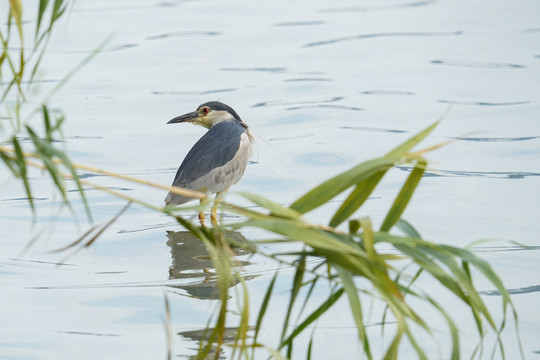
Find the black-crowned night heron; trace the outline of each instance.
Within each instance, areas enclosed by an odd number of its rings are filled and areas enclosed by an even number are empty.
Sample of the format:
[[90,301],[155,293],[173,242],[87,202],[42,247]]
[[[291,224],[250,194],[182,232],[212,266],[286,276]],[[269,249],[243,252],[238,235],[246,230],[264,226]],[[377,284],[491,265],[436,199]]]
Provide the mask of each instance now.
[[[230,106],[216,101],[211,101],[200,105],[197,110],[177,117],[167,123],[189,122],[209,129],[204,136],[200,138],[188,153],[178,170],[172,185],[198,191],[217,194],[211,210],[211,221],[213,225],[217,225],[216,209],[228,189],[242,178],[250,156],[253,138],[249,131],[247,126]],[[165,200],[166,205],[180,205],[195,199],[169,192]],[[204,225],[204,212],[200,211],[199,216],[200,222]]]

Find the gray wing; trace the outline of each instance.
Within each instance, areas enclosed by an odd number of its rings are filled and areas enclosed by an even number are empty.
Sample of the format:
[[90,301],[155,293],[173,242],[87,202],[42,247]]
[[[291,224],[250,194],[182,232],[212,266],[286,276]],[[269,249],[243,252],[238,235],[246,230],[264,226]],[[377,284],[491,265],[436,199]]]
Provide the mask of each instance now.
[[[240,146],[241,136],[245,131],[241,125],[232,121],[215,124],[204,136],[200,138],[188,153],[183,161],[176,174],[173,185],[183,187],[194,190],[200,190],[194,188],[193,183],[214,169],[222,167],[234,158]],[[193,199],[169,193],[165,201],[168,203],[180,204]]]
[[223,166],[233,158],[239,149],[241,137],[245,130],[240,124],[232,121],[219,123],[210,128],[206,134],[200,138],[187,154],[176,174],[173,185],[181,186],[192,182],[216,168]]

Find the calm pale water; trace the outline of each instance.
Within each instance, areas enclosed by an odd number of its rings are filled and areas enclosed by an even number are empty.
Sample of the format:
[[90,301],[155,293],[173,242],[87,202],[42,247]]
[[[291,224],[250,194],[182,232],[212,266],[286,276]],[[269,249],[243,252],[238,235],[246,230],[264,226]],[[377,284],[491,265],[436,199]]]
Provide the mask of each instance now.
[[[540,2],[532,0],[502,1],[277,1],[257,2],[245,1],[77,1],[56,28],[39,77],[42,82],[29,101],[37,103],[73,67],[112,35],[104,50],[77,74],[50,102],[67,114],[66,144],[74,161],[168,185],[184,155],[205,130],[189,125],[165,125],[170,118],[194,110],[202,101],[219,100],[232,105],[259,138],[256,154],[236,190],[255,192],[286,205],[327,177],[383,153],[434,121],[452,107],[424,146],[459,137],[454,143],[427,155],[433,164],[404,216],[429,240],[463,246],[480,239],[498,240],[478,245],[479,254],[491,262],[511,291],[520,317],[520,332],[526,359],[540,358],[540,288],[539,223],[540,203]],[[59,204],[59,195],[50,191],[50,178],[38,171],[31,174],[39,217],[34,221],[19,183],[9,178],[2,168],[0,192],[0,358],[5,359],[150,359],[166,357],[164,296],[170,301],[175,355],[183,359],[195,354],[201,330],[216,309],[214,279],[202,270],[210,266],[199,243],[186,236],[173,220],[134,205],[93,246],[66,259],[67,253],[50,252],[75,240],[90,226],[80,200],[73,191],[73,204],[78,221]],[[359,358],[362,352],[345,302],[316,325],[314,359]],[[357,217],[370,215],[375,224],[380,223],[408,172],[404,169],[392,171]],[[456,301],[446,298],[427,277],[420,286],[445,304],[462,329],[463,356],[469,356],[477,343],[472,316]],[[255,310],[277,265],[265,259],[240,254]],[[166,193],[108,177],[90,175],[85,179],[160,206]],[[284,275],[260,340],[274,347],[291,280]],[[97,191],[87,191],[95,222],[104,222],[123,207],[125,202]],[[378,358],[394,329],[388,324],[384,341],[380,339],[380,304],[366,302],[370,335]],[[447,328],[440,318],[433,323],[440,344],[425,336],[425,343],[432,359],[448,359]],[[500,317],[500,299],[480,276],[477,281],[494,313]],[[508,359],[520,356],[512,321],[504,335]],[[326,222],[338,202],[307,215],[312,222]],[[28,35],[34,30],[34,8],[25,3],[25,16]],[[311,331],[297,344],[294,358],[304,358]],[[242,234],[253,240],[266,236],[253,230]],[[526,250],[518,249],[511,240],[532,246]],[[493,338],[486,342],[485,358],[489,357]],[[404,343],[403,358],[415,358]],[[247,203],[231,193],[229,202]],[[323,301],[327,287],[321,286],[317,294]],[[25,246],[37,236],[34,246],[24,253]],[[225,222],[237,219],[225,213]],[[238,324],[232,313],[230,327]]]

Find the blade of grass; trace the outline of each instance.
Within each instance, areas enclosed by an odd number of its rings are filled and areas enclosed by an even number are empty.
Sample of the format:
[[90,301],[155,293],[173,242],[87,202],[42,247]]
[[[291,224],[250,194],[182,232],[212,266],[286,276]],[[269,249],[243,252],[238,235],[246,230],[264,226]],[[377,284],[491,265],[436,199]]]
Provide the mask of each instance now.
[[459,332],[457,327],[455,323],[449,315],[444,309],[441,305],[432,298],[426,295],[426,299],[442,314],[446,321],[450,330],[451,341],[452,345],[452,350],[450,358],[452,360],[460,360],[460,347]]
[[401,160],[405,154],[428,135],[438,124],[442,118],[395,148],[383,157],[367,161],[341,174],[326,181],[310,191],[294,202],[291,206],[291,208],[303,214],[324,204],[348,188],[366,179],[379,171],[385,171]]
[[332,227],[336,227],[351,216],[358,208],[360,208],[369,197],[386,172],[386,170],[376,173],[357,184],[356,188],[351,193],[346,200],[342,203],[340,207],[334,215],[329,224]]
[[10,16],[12,16],[15,20],[15,21],[21,41],[21,50],[24,45],[23,36],[22,19],[22,15],[23,9],[22,4],[20,0],[9,0],[10,6]]
[[51,148],[51,151],[55,156],[61,160],[62,164],[66,167],[70,174],[72,179],[75,183],[77,187],[78,192],[83,202],[84,207],[89,221],[92,221],[92,217],[91,212],[84,190],[80,181],[79,176],[74,166],[69,158],[65,153],[54,148]]
[[369,360],[373,358],[371,352],[369,341],[363,321],[363,313],[360,298],[358,295],[358,291],[354,283],[353,276],[348,270],[344,269],[339,266],[335,266],[349,300],[349,306],[352,313],[357,328],[358,336],[363,345],[364,352]]
[[420,360],[429,360],[425,353],[417,342],[413,332],[411,331],[409,326],[405,323],[405,332],[409,341],[415,350]]
[[400,157],[404,155],[431,133],[434,129],[446,115],[450,109],[447,110],[437,121],[409,139],[392,150],[386,154],[386,157]]
[[23,182],[25,190],[33,213],[35,213],[35,206],[28,177],[26,163],[24,155],[21,147],[19,142],[14,135],[12,138],[12,143],[14,148],[15,156],[16,156],[15,161],[18,167],[20,176]]
[[[250,304],[248,290],[245,282],[242,276],[236,271],[234,271],[235,276],[241,284],[242,288],[242,294],[243,300],[241,304],[238,304],[238,308],[241,309],[240,314],[240,322],[236,332],[235,341],[233,347],[233,352],[230,359],[234,359],[236,350],[239,348],[239,353],[238,358],[241,358],[243,354],[245,358],[248,358],[247,349],[247,333],[249,330],[249,314]],[[240,296],[236,297],[240,299]]]
[[45,167],[49,173],[53,182],[57,189],[60,193],[65,204],[70,204],[67,198],[67,194],[64,182],[64,178],[59,170],[57,164],[53,160],[51,152],[51,147],[46,142],[41,140],[30,126],[26,125],[26,129],[36,149],[36,153],[39,157],[43,163]]
[[400,218],[408,204],[425,171],[427,164],[426,159],[420,158],[415,165],[406,182],[397,196],[384,221],[381,227],[380,231],[388,232]]
[[167,360],[171,360],[173,356],[174,333],[173,331],[171,319],[171,314],[169,301],[165,292],[164,294],[165,316],[163,320],[164,329],[165,329],[167,349]]
[[416,238],[421,238],[421,236],[417,230],[408,222],[402,218],[400,218],[396,223],[396,227],[403,232],[406,236]]
[[41,25],[43,17],[44,14],[47,8],[48,2],[50,0],[40,0],[39,6],[38,9],[36,26],[35,33],[35,39],[37,39]]
[[[298,322],[300,318],[303,314],[307,304],[311,296],[319,278],[320,277],[316,276],[313,279],[308,282],[312,284],[310,286],[304,297],[304,300],[302,305],[299,310],[298,315],[296,322]],[[317,267],[312,270],[315,271]],[[319,264],[322,265],[323,263]],[[306,284],[303,285],[307,285],[307,283]]]
[[398,328],[390,345],[388,348],[386,353],[384,357],[385,360],[397,360],[398,358],[398,350],[400,342],[404,332],[403,325],[404,320],[400,321],[398,319]]
[[10,170],[14,177],[19,178],[21,177],[16,160],[13,158],[9,156],[0,149],[0,156],[2,160],[6,166]]
[[289,323],[289,320],[297,297],[300,290],[302,286],[302,282],[305,272],[306,258],[302,257],[298,260],[297,264],[294,278],[293,279],[293,284],[290,295],[289,299],[289,303],[284,321],[282,328],[282,332],[280,337],[280,341],[283,345],[283,343]]
[[367,161],[347,171],[324,182],[307,193],[294,202],[290,207],[294,210],[302,214],[307,212],[327,203],[330,200],[348,188],[370,177],[378,172],[387,170],[395,164],[400,159],[396,157],[383,157]]
[[316,320],[320,318],[336,301],[338,301],[341,296],[345,292],[344,288],[341,288],[329,295],[328,299],[313,312],[300,324],[296,327],[294,331],[285,340],[281,342],[280,349],[291,344],[295,338],[297,336],[308,326]]
[[244,192],[240,192],[236,193],[247,199],[253,202],[253,203],[270,211],[272,215],[279,217],[294,219],[299,219],[301,216],[301,214],[291,209],[292,208],[285,207],[261,196],[255,194]]
[[[267,289],[257,317],[253,342],[254,344],[257,343],[258,334],[259,334],[264,316],[265,316],[266,312],[273,290],[278,274],[278,271],[276,271]],[[252,357],[254,360],[255,356],[255,348],[253,348]]]

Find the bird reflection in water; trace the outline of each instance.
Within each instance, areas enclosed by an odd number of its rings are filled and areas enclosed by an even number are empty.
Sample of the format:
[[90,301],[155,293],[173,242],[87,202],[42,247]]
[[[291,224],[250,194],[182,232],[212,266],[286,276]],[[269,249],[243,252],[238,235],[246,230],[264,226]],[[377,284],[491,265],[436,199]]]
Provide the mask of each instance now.
[[[209,336],[213,331],[212,327],[207,329],[180,332],[177,334],[183,337],[183,338],[195,341],[199,343],[207,341]],[[212,345],[208,350],[207,354],[202,359],[205,360],[226,359],[224,352],[222,350],[218,350],[217,347]],[[223,340],[226,344],[228,342],[232,342],[236,339],[238,328],[236,327],[226,327]],[[200,360],[201,357],[197,354],[186,358],[196,360]]]
[[[187,231],[178,231],[180,232],[167,231],[167,235],[168,239],[167,244],[171,249],[172,262],[169,271],[169,280],[184,279],[202,279],[191,284],[173,285],[168,286],[185,290],[190,296],[202,299],[219,299],[218,275],[214,272],[212,259],[202,241],[191,233]],[[237,243],[248,244],[248,241],[240,232],[226,231],[225,236],[233,240]],[[235,256],[241,256],[253,253],[248,247],[230,246]],[[234,263],[238,266],[244,267],[251,264],[249,262],[236,259]],[[257,276],[243,276],[244,281],[251,280]],[[231,287],[237,284],[233,281]]]

